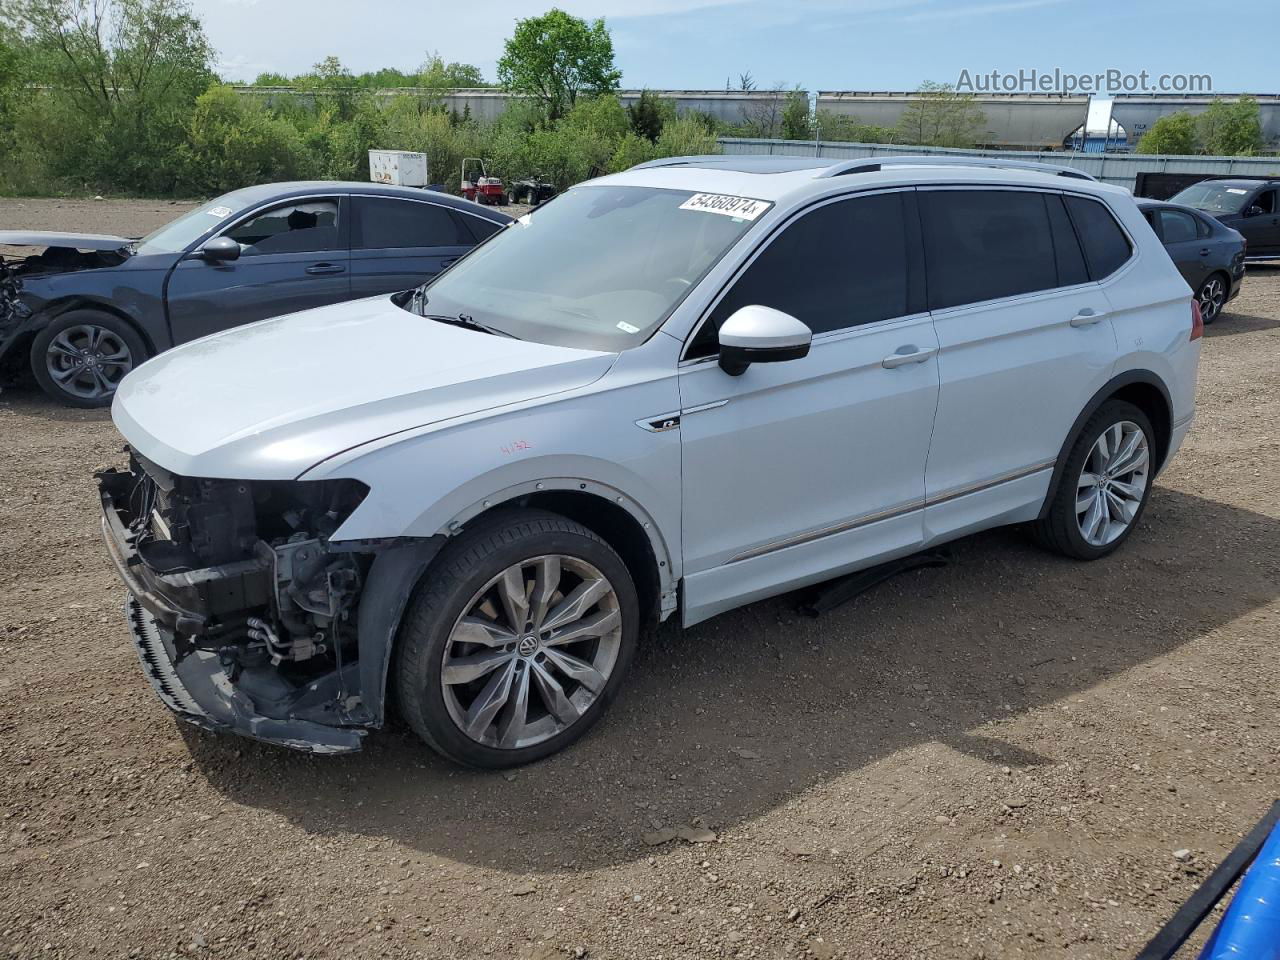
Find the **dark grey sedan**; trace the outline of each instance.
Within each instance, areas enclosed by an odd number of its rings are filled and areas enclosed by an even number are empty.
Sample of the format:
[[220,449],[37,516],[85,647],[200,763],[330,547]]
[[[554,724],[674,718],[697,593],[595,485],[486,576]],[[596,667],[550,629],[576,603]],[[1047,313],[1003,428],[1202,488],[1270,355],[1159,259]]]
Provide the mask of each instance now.
[[1240,233],[1198,210],[1183,205],[1157,200],[1138,198],[1137,205],[1149,222],[1198,300],[1203,322],[1210,325],[1217,319],[1225,305],[1238,294],[1245,274],[1246,241]]
[[45,247],[43,253],[7,263],[9,279],[19,282],[18,302],[0,310],[0,375],[12,380],[29,370],[48,394],[65,403],[86,407],[107,405],[124,375],[148,357],[176,345],[230,327],[317,306],[411,288],[435,275],[512,220],[506,214],[445,194],[370,183],[309,182],[262,185],[232,192],[199,206],[140,240],[90,235],[0,231],[0,245]]

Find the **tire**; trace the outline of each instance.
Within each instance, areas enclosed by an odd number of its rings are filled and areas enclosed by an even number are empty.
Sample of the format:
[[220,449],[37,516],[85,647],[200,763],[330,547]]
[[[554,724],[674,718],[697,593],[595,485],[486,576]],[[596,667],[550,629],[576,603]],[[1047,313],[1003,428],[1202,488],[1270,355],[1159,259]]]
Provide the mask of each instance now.
[[30,356],[32,373],[43,390],[53,399],[66,405],[84,408],[104,407],[110,404],[119,381],[132,369],[145,360],[148,354],[144,341],[132,324],[112,314],[90,309],[75,309],[59,315],[37,334],[32,343]]
[[[1151,493],[1156,467],[1155,435],[1147,414],[1129,402],[1109,399],[1084,424],[1068,455],[1047,512],[1032,527],[1039,542],[1047,548],[1078,560],[1095,560],[1114,552],[1131,534],[1140,521]],[[1105,433],[1112,458],[1109,462],[1098,444]],[[1133,452],[1122,460],[1118,457],[1133,439],[1135,446]],[[1142,439],[1134,439],[1139,431]]]
[[[635,650],[640,626],[639,604],[631,575],[615,551],[592,531],[558,514],[532,509],[497,513],[448,544],[422,578],[400,628],[394,677],[400,712],[410,727],[430,746],[453,761],[473,767],[499,769],[534,762],[569,746],[597,722],[619,690]],[[581,639],[550,642],[578,631]],[[518,630],[509,629],[513,619],[527,618]],[[523,701],[525,724],[517,722]]]
[[1210,275],[1196,292],[1195,297],[1200,306],[1202,320],[1205,325],[1210,325],[1217,320],[1225,306],[1228,294],[1230,281],[1222,273],[1215,273]]

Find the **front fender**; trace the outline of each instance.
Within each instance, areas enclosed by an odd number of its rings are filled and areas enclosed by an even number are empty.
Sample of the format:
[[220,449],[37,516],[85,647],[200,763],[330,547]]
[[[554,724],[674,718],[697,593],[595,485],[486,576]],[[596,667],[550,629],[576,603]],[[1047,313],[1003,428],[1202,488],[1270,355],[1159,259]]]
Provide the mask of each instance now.
[[636,412],[654,416],[680,407],[674,376],[629,380],[614,388],[597,389],[493,417],[383,440],[321,464],[301,476],[305,480],[347,476],[368,485],[370,494],[334,534],[335,540],[449,536],[482,511],[517,497],[548,491],[572,490],[604,498],[628,511],[645,530],[665,578],[673,582],[680,577],[680,431],[652,431],[636,424]]

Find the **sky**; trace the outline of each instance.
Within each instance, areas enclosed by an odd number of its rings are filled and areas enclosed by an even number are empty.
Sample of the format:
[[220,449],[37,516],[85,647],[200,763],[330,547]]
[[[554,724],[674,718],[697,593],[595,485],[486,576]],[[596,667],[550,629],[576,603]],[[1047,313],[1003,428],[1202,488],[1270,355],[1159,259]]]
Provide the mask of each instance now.
[[[955,83],[966,69],[972,74],[1029,69],[1087,74],[1102,71],[1210,74],[1216,92],[1280,92],[1275,30],[1233,30],[1199,0],[761,0],[559,0],[561,8],[584,18],[604,17],[611,32],[624,87],[722,89],[748,70],[761,89],[783,84],[812,90],[911,90],[927,80]],[[250,81],[260,72],[300,73],[331,53],[356,73],[388,66],[412,70],[433,50],[446,60],[473,63],[492,81],[497,60],[516,20],[545,12],[554,1],[488,0],[483,4],[414,0],[192,0],[219,55],[224,78]],[[1230,6],[1230,23],[1274,23],[1274,0],[1240,0]],[[1231,37],[1227,43],[1204,43],[1200,31],[1208,18]]]

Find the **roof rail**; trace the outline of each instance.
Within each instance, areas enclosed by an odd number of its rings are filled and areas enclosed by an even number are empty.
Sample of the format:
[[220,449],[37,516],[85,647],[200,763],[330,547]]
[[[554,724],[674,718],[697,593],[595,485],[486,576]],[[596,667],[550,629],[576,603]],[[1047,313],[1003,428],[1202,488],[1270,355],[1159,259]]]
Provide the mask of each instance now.
[[696,164],[701,161],[714,160],[722,160],[725,155],[719,154],[713,155],[690,155],[661,158],[640,163],[628,168],[633,170]]
[[1096,178],[1082,171],[1049,163],[981,157],[953,156],[920,156],[895,156],[872,159],[866,158],[844,161],[823,169],[816,174],[817,178],[827,178],[852,174],[877,172],[888,166],[946,166],[979,167],[1002,169],[1020,169],[1097,182]]

